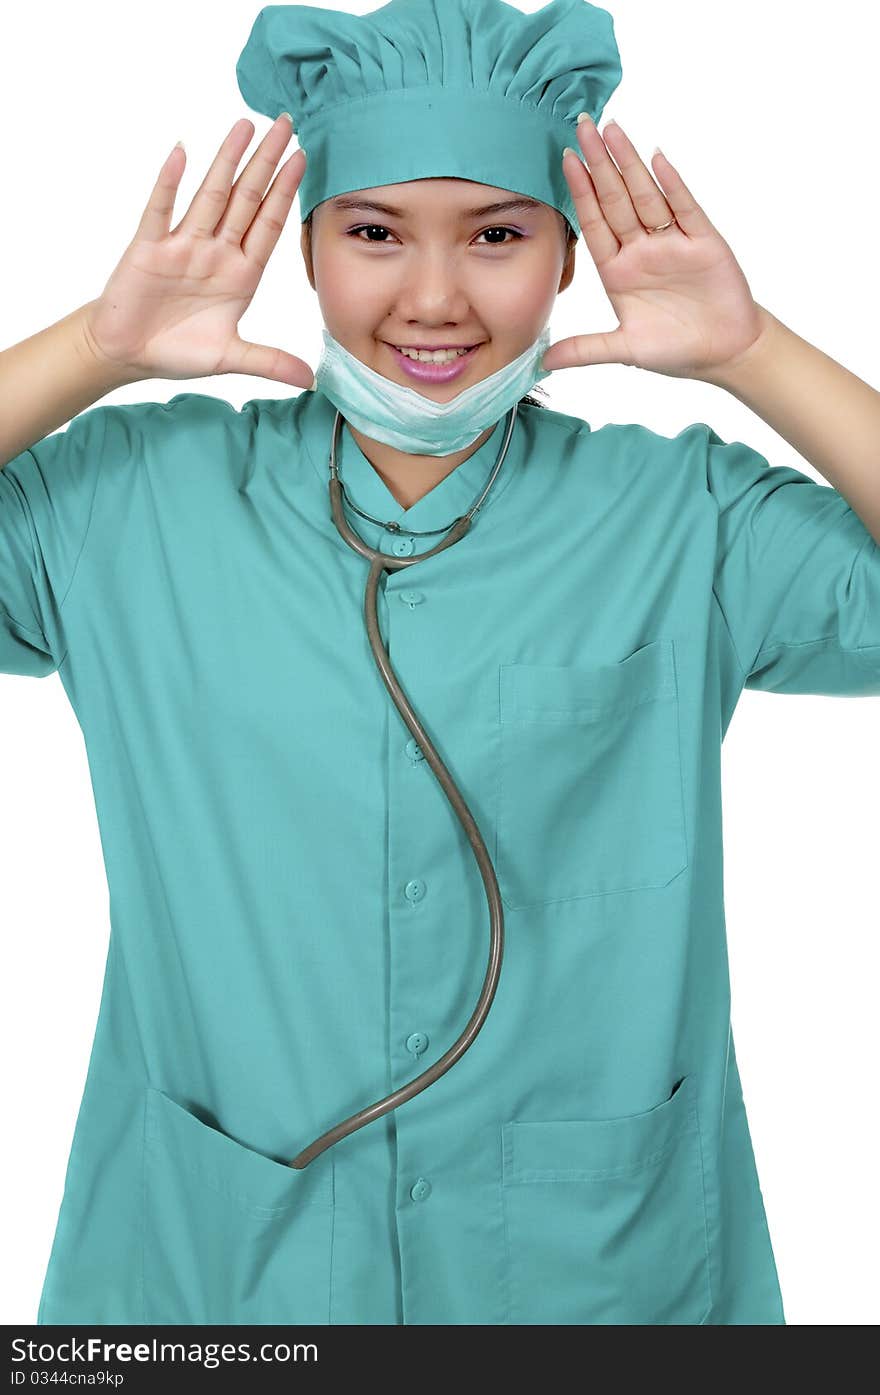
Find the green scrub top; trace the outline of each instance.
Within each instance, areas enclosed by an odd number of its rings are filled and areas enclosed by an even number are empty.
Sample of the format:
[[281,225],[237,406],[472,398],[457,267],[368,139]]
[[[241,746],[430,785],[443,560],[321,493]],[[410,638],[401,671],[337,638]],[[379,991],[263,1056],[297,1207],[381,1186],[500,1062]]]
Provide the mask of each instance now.
[[[671,439],[635,423],[592,428],[577,416],[521,404],[508,456],[469,534],[431,560],[381,577],[378,616],[395,671],[475,817],[496,868],[506,917],[501,980],[486,1023],[465,1055],[425,1091],[293,1170],[286,1163],[330,1127],[412,1079],[448,1049],[470,1019],[487,971],[490,917],[482,878],[461,824],[383,684],[363,624],[367,564],[338,534],[329,509],[328,460],[335,409],[321,392],[233,405],[190,391],[165,402],[94,406],[0,470],[0,670],[61,679],[84,736],[108,881],[111,928],[100,1010],[37,1319],[38,1324],[785,1324],[732,1038],[722,870],[720,746],[742,690],[880,696],[880,549],[840,493],[696,422]],[[402,508],[344,426],[339,470],[354,505],[403,529],[398,537],[348,511],[366,542],[399,557],[428,551],[483,490],[504,433],[503,419],[487,442],[409,509]]]

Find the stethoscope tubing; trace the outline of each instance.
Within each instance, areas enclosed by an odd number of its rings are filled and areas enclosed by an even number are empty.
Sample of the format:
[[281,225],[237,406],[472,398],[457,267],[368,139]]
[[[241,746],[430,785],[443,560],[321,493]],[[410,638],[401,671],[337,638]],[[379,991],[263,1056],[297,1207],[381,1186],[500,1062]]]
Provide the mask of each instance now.
[[[472,1044],[486,1020],[499,982],[504,943],[504,918],[497,877],[482,835],[470,810],[394,673],[380,630],[377,603],[379,580],[383,571],[392,572],[431,558],[460,540],[467,532],[489,486],[469,512],[456,520],[445,538],[430,550],[414,556],[398,558],[369,547],[350,526],[344,514],[343,489],[335,469],[335,430],[329,486],[332,517],[340,534],[355,551],[370,561],[364,600],[365,627],[377,667],[394,704],[422,750],[467,835],[485,886],[490,915],[490,944],[488,964],[480,996],[469,1021],[456,1042],[426,1070],[390,1094],[344,1119],[299,1152],[289,1165],[300,1170],[335,1143],[414,1097],[447,1072]],[[492,479],[505,454],[515,418],[512,412],[506,436]]]

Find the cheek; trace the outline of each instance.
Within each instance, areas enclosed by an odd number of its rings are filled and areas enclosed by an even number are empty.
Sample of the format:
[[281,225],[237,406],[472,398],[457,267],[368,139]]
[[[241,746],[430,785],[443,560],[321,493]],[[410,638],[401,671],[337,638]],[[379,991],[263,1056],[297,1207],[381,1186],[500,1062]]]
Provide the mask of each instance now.
[[375,278],[365,276],[362,262],[335,251],[315,260],[314,265],[316,288],[323,309],[350,322],[362,321],[369,324],[371,314],[381,302]]
[[515,291],[488,299],[484,297],[478,302],[481,316],[497,338],[505,334],[520,339],[528,325],[533,325],[535,338],[549,318],[555,302],[558,282],[517,284]]
[[521,326],[524,319],[539,316],[552,304],[557,292],[561,270],[558,260],[539,255],[513,258],[508,263],[491,267],[482,272],[477,269],[473,291],[474,296],[488,311],[491,307],[498,322]]

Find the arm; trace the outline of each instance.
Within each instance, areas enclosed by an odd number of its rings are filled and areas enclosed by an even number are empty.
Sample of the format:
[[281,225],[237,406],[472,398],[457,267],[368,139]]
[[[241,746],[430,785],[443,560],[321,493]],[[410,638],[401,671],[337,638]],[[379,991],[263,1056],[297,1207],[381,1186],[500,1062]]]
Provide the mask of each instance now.
[[[314,376],[306,362],[284,350],[241,339],[237,325],[249,304],[282,231],[305,168],[304,151],[297,150],[265,188],[294,130],[286,113],[280,114],[232,187],[233,175],[253,132],[252,122],[237,121],[221,147],[186,215],[172,232],[170,225],[185,158],[178,148],[165,160],[135,233],[101,295],[42,332],[0,353],[0,469],[114,389],[127,383],[156,378],[185,379],[236,372],[271,378],[301,388],[311,387]],[[217,227],[218,212],[223,212],[224,237],[205,237],[203,229]],[[229,229],[242,228],[242,237],[229,237]]]
[[764,419],[818,470],[850,507],[876,544],[880,544],[880,393],[793,332],[756,301],[731,250],[669,160],[655,149],[650,172],[619,125],[609,121],[601,135],[590,119],[579,121],[577,135],[586,164],[573,152],[563,157],[563,168],[591,256],[621,324],[617,330],[576,335],[550,346],[541,362],[549,369],[616,361],[725,387]]
[[90,341],[85,322],[87,306],[83,306],[49,327],[0,353],[0,469],[24,450],[56,430],[116,387],[139,380],[137,375],[128,376],[103,358]]
[[880,393],[809,342],[800,337],[761,306],[764,327],[758,339],[739,359],[704,379],[728,390],[769,424],[845,498],[879,545],[880,541]]

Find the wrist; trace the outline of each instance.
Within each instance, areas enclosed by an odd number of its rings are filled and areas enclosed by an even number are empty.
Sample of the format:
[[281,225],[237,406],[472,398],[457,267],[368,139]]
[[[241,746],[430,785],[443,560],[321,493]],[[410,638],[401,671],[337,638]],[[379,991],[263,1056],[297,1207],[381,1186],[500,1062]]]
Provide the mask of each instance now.
[[144,380],[147,375],[131,366],[116,362],[102,351],[91,329],[91,314],[95,301],[90,301],[79,308],[72,317],[77,351],[82,362],[92,375],[97,386],[101,388],[101,395],[121,386]]
[[752,385],[759,381],[776,352],[780,341],[787,328],[763,306],[758,306],[760,328],[758,334],[749,346],[734,358],[707,376],[705,380],[740,397],[748,395]]

